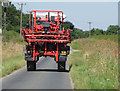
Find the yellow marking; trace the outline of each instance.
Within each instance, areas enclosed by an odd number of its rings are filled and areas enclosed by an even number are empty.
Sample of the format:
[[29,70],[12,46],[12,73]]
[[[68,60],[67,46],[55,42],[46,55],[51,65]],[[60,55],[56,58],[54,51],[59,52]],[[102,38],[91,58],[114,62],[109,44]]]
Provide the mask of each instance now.
[[61,51],[61,55],[66,55],[66,51]]
[[30,51],[27,52],[30,53]]

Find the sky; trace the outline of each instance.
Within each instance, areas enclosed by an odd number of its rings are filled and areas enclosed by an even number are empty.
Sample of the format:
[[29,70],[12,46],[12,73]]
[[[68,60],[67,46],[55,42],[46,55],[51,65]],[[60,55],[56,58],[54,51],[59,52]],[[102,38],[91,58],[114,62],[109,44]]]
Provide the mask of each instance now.
[[[85,31],[89,30],[88,22],[92,22],[92,24],[91,28],[97,28],[105,30],[107,29],[109,25],[117,25],[118,23],[118,4],[117,0],[115,1],[117,2],[112,2],[113,1],[111,0],[111,2],[87,2],[88,1],[84,2],[36,2],[38,1],[33,2],[29,1],[31,2],[22,2],[27,4],[25,6],[24,4],[23,11],[24,13],[28,13],[26,12],[29,11],[33,9],[48,10],[61,10],[67,15],[67,19],[66,17],[65,21],[69,21],[73,23],[75,26],[75,28],[77,28],[81,29]],[[13,2],[16,0],[11,0],[14,5],[20,10],[20,6],[17,3],[19,2]]]

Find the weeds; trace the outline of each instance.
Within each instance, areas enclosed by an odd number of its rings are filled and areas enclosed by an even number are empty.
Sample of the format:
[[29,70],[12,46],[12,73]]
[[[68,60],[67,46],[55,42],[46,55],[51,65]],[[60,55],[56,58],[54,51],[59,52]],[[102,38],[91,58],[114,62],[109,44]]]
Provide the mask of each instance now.
[[118,87],[118,46],[117,42],[116,42],[109,40],[102,40],[86,38],[87,39],[80,39],[74,40],[71,44],[72,49],[80,50],[80,52],[75,52],[71,54],[70,53],[69,60],[69,65],[71,65],[72,63],[73,66],[70,73],[74,84],[74,88],[77,89],[117,89]]
[[13,31],[7,31],[6,34],[6,42],[2,42],[1,45],[2,43],[1,47],[2,46],[1,50],[2,48],[1,52],[2,50],[2,56],[1,54],[2,58],[2,62],[0,66],[2,70],[2,71],[0,69],[0,73],[2,72],[2,77],[7,75],[20,68],[24,66],[25,64],[23,53],[23,41],[21,37],[19,37],[19,34]]
[[19,56],[17,57],[18,56],[11,58],[10,59],[3,62],[2,65],[2,77],[3,77],[10,74],[11,73],[16,70],[24,66],[25,66],[24,56]]

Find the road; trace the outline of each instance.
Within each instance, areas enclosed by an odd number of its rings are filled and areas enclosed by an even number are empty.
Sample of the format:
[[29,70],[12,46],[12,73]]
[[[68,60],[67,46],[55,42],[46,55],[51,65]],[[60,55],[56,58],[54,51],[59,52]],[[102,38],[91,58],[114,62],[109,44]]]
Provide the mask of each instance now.
[[54,60],[53,58],[47,57],[46,58],[42,57],[41,59],[40,57],[40,61],[37,64],[37,70],[35,71],[31,71],[27,72],[26,67],[26,66],[19,70],[11,74],[6,77],[2,78],[2,89],[71,89],[73,88],[70,78],[68,68],[67,68],[66,72],[58,72],[57,69],[57,64]]

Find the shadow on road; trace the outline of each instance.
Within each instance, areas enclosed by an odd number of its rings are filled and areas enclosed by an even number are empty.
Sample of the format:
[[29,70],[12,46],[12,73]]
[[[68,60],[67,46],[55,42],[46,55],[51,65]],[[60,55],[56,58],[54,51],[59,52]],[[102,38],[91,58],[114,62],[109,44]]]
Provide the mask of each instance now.
[[72,67],[72,65],[70,65],[69,68],[64,71],[58,71],[58,69],[46,69],[48,68],[42,69],[44,68],[41,69],[39,68],[33,71],[34,72],[41,72],[39,71],[48,72],[70,72]]
[[[36,69],[35,72],[37,71],[41,71],[50,72],[59,72],[58,69]],[[71,70],[66,70],[63,72],[69,72]]]
[[[47,72],[59,72],[58,69],[36,69],[35,72],[39,71],[38,72],[40,71]],[[71,68],[72,68],[72,64],[68,67],[70,68],[64,71],[59,71],[62,72],[70,72]]]

